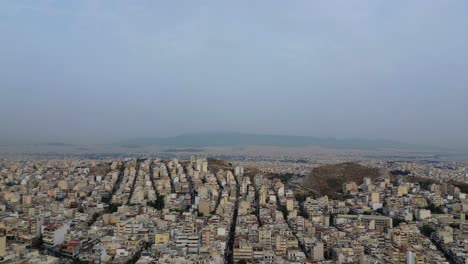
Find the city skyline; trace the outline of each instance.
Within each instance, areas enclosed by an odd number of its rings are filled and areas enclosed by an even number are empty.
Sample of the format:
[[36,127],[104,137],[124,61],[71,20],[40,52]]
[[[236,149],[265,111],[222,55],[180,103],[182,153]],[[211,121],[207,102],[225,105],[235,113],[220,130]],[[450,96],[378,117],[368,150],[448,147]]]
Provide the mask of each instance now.
[[0,7],[0,263],[43,264],[103,263],[110,264],[409,264],[468,264],[468,34],[468,0],[365,0],[283,1],[277,0],[237,1],[79,0],[3,0]]

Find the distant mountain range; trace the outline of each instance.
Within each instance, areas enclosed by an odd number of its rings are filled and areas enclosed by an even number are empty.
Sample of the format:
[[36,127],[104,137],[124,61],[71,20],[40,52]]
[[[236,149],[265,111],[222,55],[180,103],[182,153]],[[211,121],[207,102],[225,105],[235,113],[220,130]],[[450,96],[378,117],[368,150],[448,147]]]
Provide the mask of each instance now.
[[136,148],[151,145],[177,147],[181,147],[185,148],[190,147],[227,146],[246,146],[250,145],[265,146],[290,147],[315,146],[326,148],[341,149],[371,150],[392,149],[396,149],[418,151],[438,151],[447,150],[442,148],[420,145],[403,143],[391,140],[377,139],[346,139],[324,138],[305,136],[274,135],[223,132],[221,133],[205,133],[187,134],[171,137],[159,137],[139,138],[118,142],[117,145],[130,148]]

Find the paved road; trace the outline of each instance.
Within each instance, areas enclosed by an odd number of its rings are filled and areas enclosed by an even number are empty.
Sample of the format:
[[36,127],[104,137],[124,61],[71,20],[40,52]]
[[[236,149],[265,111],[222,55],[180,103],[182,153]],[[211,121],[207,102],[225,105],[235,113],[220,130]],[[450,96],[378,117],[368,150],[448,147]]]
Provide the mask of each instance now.
[[235,177],[236,181],[236,198],[234,210],[232,219],[231,224],[228,241],[227,243],[225,255],[225,263],[228,264],[234,264],[233,253],[234,244],[235,240],[235,233],[237,221],[239,204],[240,189],[240,185],[238,181],[237,182],[237,177]]

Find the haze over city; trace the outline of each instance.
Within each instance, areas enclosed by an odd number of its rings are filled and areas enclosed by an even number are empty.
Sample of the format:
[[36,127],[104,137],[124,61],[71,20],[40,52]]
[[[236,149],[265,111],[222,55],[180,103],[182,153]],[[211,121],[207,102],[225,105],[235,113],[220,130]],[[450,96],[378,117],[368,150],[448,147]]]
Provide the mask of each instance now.
[[172,1],[146,0],[130,1],[118,0],[0,0],[0,264],[353,264],[468,264],[468,0],[308,0],[286,1],[273,0],[237,1],[189,0]]
[[215,1],[3,1],[0,5],[0,91],[0,140],[2,144],[28,142],[104,143],[142,137],[172,136],[195,132],[227,131],[270,134],[369,139],[382,138],[405,142],[455,148],[468,148],[467,97],[468,37],[466,33],[468,1],[236,1],[231,3]]

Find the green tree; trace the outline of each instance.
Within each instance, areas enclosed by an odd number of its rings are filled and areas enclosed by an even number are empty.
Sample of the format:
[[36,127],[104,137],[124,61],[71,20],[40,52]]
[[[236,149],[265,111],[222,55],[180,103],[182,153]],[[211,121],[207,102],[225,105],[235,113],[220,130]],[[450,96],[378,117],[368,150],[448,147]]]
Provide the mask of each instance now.
[[421,230],[424,235],[429,237],[434,231],[435,233],[435,230],[431,227],[429,225],[425,225],[421,228],[423,229]]
[[111,203],[110,205],[109,203],[108,211],[109,213],[113,213],[118,211],[118,207],[122,205],[119,203]]
[[155,208],[159,210],[160,210],[164,209],[165,205],[164,200],[164,196],[162,195],[158,195],[155,203],[156,204]]
[[156,200],[153,202],[148,202],[148,206],[150,206],[158,210],[160,210],[164,209],[165,205],[164,200],[164,196],[162,195],[157,194]]

